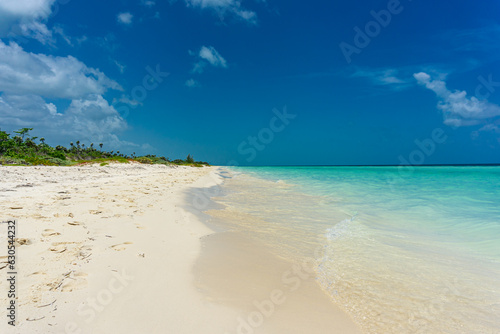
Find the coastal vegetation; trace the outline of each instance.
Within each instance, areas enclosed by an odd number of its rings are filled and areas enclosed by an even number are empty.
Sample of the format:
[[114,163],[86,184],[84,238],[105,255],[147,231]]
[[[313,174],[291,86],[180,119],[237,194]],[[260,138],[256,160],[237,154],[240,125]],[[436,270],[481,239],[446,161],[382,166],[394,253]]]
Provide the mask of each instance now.
[[41,138],[29,135],[33,128],[23,128],[10,134],[0,130],[0,165],[35,165],[58,166],[68,166],[92,163],[99,163],[102,167],[112,162],[124,163],[135,162],[146,164],[183,165],[198,167],[209,165],[207,162],[197,161],[189,154],[186,159],[176,159],[172,161],[168,158],[162,156],[158,157],[155,155],[135,156],[135,152],[130,156],[124,154],[119,151],[107,151],[103,150],[103,143],[86,145],[78,140],[69,144],[69,148],[59,145],[52,147],[45,142],[45,138]]

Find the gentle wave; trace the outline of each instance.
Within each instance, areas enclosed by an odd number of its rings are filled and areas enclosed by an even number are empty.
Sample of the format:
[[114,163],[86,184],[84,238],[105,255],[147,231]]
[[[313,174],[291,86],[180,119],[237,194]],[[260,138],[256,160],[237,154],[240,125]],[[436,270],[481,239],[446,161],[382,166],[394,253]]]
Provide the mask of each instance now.
[[401,178],[396,167],[338,168],[318,167],[274,168],[231,168],[239,176],[228,179],[224,186],[228,191],[226,196],[215,199],[225,207],[214,215],[225,219],[230,228],[244,230],[247,234],[267,243],[281,256],[296,259],[312,257],[318,247],[324,251],[322,256],[314,258],[317,262],[318,281],[335,302],[349,313],[367,333],[500,333],[500,211],[500,167],[420,167]]

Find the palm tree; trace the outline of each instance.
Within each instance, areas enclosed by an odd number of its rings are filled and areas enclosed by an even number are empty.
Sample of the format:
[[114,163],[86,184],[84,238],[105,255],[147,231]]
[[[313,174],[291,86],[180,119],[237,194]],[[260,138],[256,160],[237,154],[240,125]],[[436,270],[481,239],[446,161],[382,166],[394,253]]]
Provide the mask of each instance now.
[[33,128],[23,128],[17,131],[14,131],[14,133],[16,133],[20,135],[23,140],[24,140],[24,136],[28,134],[28,133],[30,133],[28,132],[33,130]]

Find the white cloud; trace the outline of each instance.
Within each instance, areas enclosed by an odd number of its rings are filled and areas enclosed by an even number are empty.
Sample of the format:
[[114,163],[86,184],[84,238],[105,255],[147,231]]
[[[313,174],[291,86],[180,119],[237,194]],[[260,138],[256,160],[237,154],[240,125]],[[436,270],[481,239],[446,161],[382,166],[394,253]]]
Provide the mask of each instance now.
[[185,86],[186,86],[190,88],[200,87],[201,86],[199,82],[193,79],[190,79],[185,82]]
[[203,61],[198,61],[200,62],[195,63],[191,72],[194,73],[203,73],[204,71],[205,66],[206,68],[207,63]]
[[100,95],[92,94],[80,99],[73,100],[64,113],[58,112],[56,106],[52,103],[47,103],[42,97],[35,95],[15,95],[3,94],[0,98],[0,123],[3,129],[7,128],[11,130],[23,127],[32,127],[46,138],[55,141],[65,143],[70,141],[79,140],[91,142],[104,142],[118,147],[121,143],[116,134],[127,129],[127,123],[111,105]]
[[82,43],[88,40],[87,36],[83,35],[79,37],[73,37],[68,35],[62,25],[56,24],[52,27],[51,33],[55,36],[53,37],[58,37],[63,40],[70,46],[81,46]]
[[254,24],[256,23],[257,16],[255,12],[244,9],[241,5],[241,1],[237,0],[185,0],[188,7],[191,7],[203,9],[209,9],[214,11],[218,14],[221,19],[229,15],[231,15],[248,22]]
[[454,51],[467,52],[475,52],[473,53],[482,52],[493,53],[499,49],[500,37],[500,25],[496,24],[489,24],[467,29],[449,29],[444,32],[439,34],[436,36],[450,44],[454,49]]
[[500,115],[500,106],[489,102],[486,100],[480,100],[473,96],[469,98],[466,91],[449,91],[444,80],[437,79],[433,80],[429,74],[421,72],[413,74],[418,83],[433,91],[437,96],[439,100],[438,107],[443,113],[444,121],[446,125],[458,127],[476,125],[491,120]]
[[149,7],[153,7],[156,3],[155,1],[149,0],[141,0],[141,4],[145,6],[151,8]]
[[119,102],[129,105],[135,108],[136,107],[140,105],[143,105],[143,103],[139,101],[131,99],[130,97],[126,95],[122,95],[119,99],[113,99],[113,105],[114,105]]
[[0,98],[0,124],[4,127],[8,125],[14,127],[25,127],[30,126],[33,120],[44,120],[47,116],[51,116],[55,120],[58,112],[54,113],[54,108],[45,102],[45,100],[39,96],[33,95],[9,95],[3,94]]
[[500,133],[500,127],[494,124],[487,124],[480,128],[478,131],[483,132],[492,131],[490,132]]
[[129,25],[132,23],[133,16],[132,14],[128,12],[123,12],[125,13],[119,13],[117,16],[117,21],[122,24]]
[[395,89],[400,89],[408,87],[409,81],[403,78],[404,75],[395,69],[378,69],[374,70],[370,69],[365,69],[357,68],[355,72],[350,77],[357,78],[366,78],[370,80],[374,85],[391,86]]
[[50,114],[54,116],[56,115],[60,115],[62,114],[58,114],[57,110],[57,106],[55,104],[51,103],[47,103],[46,106]]
[[8,14],[14,17],[22,17],[41,18],[45,18],[49,16],[51,12],[51,7],[55,0],[3,0],[0,4],[0,12]]
[[[211,46],[207,47],[203,45],[197,55],[200,60],[193,65],[192,73],[203,73],[206,66],[209,64],[215,67],[219,67],[226,68],[228,67],[227,62],[219,53],[215,48]],[[190,52],[191,55],[194,55],[194,52]]]
[[89,39],[88,38],[88,37],[84,35],[82,37],[76,38],[76,42],[79,44],[81,44]]
[[67,35],[62,27],[58,25],[55,25],[52,30],[55,34],[60,36],[68,45],[73,46],[73,42],[72,42],[70,37]]
[[[56,57],[42,54],[28,53],[15,43],[5,44],[0,39],[0,107],[0,124],[3,130],[13,130],[22,127],[33,127],[47,138],[62,143],[77,140],[84,140],[105,142],[110,147],[125,146],[129,147],[134,144],[121,142],[116,135],[127,128],[127,123],[120,115],[117,110],[104,99],[103,95],[108,89],[122,90],[119,84],[109,78],[103,73],[96,69],[90,68],[74,57]],[[69,100],[69,107],[58,110],[58,103],[65,105],[64,100]]]
[[19,25],[20,33],[23,37],[27,37],[32,38],[37,40],[43,44],[49,44],[53,43],[52,31],[49,30],[46,25],[40,22],[34,21],[35,22],[22,23]]
[[52,41],[52,35],[49,29],[46,27],[45,22],[52,12],[52,6],[56,0],[2,0],[0,3],[0,37],[17,37],[21,38],[25,37],[34,38],[45,44]]
[[126,66],[122,64],[115,60],[114,61],[115,65],[117,66],[121,74],[123,74],[125,71]]
[[73,131],[89,139],[102,140],[106,137],[106,135],[114,132],[123,130],[127,128],[127,124],[115,109],[114,107],[110,106],[106,100],[100,95],[92,94],[87,97],[75,100],[73,100],[64,115],[69,118],[69,122]]
[[[119,113],[102,95],[109,90],[123,90],[119,84],[108,77],[98,69],[91,68],[72,56],[62,57],[26,52],[16,43],[5,44],[0,38],[0,127],[4,130],[10,131],[23,127],[32,127],[49,140],[65,145],[70,141],[79,140],[93,142],[103,142],[109,149],[136,148],[141,146],[120,140],[117,134],[128,127],[127,123]],[[52,44],[57,34],[70,45],[80,44],[86,40],[86,36],[72,40],[59,25],[52,30],[47,28],[46,23],[51,14],[55,0],[0,0],[0,37],[23,41],[27,38],[33,38],[44,44]],[[121,20],[123,24],[132,23],[132,14],[122,12]]]
[[494,135],[492,136],[496,137],[498,143],[500,144],[500,138],[497,137],[500,133],[500,120],[495,120],[496,124],[493,123],[487,124],[483,126],[477,130],[472,132],[470,137],[474,140],[478,139],[480,136],[487,135],[483,137],[487,139],[489,134],[489,136]]
[[109,78],[103,73],[97,69],[90,68],[72,56],[58,57],[40,54],[28,53],[15,43],[5,44],[0,40],[0,82],[0,90],[12,95],[31,94],[52,98],[58,98],[75,99],[90,94],[102,94],[109,89],[121,90],[120,85]]
[[227,67],[227,63],[225,59],[216,51],[214,47],[211,46],[209,47],[202,46],[202,47],[199,53],[199,57],[208,61],[212,66],[225,68]]

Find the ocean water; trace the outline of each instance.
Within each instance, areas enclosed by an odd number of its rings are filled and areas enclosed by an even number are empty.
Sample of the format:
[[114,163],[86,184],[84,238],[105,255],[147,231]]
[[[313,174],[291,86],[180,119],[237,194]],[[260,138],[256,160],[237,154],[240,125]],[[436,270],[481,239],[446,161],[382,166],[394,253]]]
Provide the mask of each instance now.
[[500,333],[500,167],[252,167],[233,167],[226,170],[228,177],[223,186],[225,195],[213,199],[224,207],[210,212],[225,228],[239,230],[270,245],[277,255],[289,259],[312,259],[316,265],[317,280],[326,293],[354,319],[366,333]]

